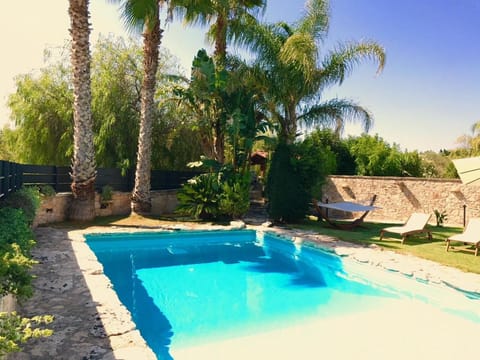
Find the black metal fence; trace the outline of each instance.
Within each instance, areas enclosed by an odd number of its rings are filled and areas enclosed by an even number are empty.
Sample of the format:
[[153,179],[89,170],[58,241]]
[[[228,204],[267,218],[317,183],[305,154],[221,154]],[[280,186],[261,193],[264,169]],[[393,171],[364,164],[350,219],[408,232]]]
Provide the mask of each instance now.
[[[70,167],[58,166],[30,165],[19,164],[6,161],[0,161],[0,200],[23,185],[37,185],[35,186],[47,185],[51,186],[56,192],[69,192],[71,183],[70,172]],[[135,174],[133,170],[128,170],[123,175],[121,169],[109,168],[97,168],[96,188],[99,192],[103,186],[107,185],[111,186],[114,190],[128,192],[133,190]],[[189,179],[199,174],[199,172],[193,171],[171,171],[153,170],[151,174],[151,190],[158,190],[177,189]]]
[[5,198],[9,194],[22,186],[22,170],[21,165],[16,163],[5,161],[0,161],[0,199]]

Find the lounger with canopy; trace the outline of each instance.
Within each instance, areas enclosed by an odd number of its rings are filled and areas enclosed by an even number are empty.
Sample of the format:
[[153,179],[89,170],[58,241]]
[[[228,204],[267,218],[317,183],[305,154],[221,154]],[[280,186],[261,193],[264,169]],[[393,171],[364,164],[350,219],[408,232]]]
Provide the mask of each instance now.
[[451,246],[450,242],[453,241],[457,242],[461,242],[465,244],[469,244],[474,245],[475,249],[475,256],[477,256],[479,252],[480,244],[480,218],[471,218],[463,232],[463,233],[452,236],[446,239],[446,251],[448,251]]
[[418,213],[412,213],[411,215],[405,224],[401,226],[394,226],[385,228],[380,231],[380,240],[382,240],[385,232],[399,234],[401,237],[402,245],[408,236],[424,233],[428,234],[428,239],[432,241],[431,231],[425,228],[432,214]]
[[[338,229],[345,230],[352,230],[357,227],[362,225],[366,216],[367,216],[369,212],[380,208],[372,205],[376,199],[376,195],[374,195],[369,205],[365,205],[353,202],[343,201],[345,202],[325,203],[321,202],[314,199],[313,204],[315,211],[315,215],[320,219],[324,220],[333,227]],[[328,209],[352,213],[363,212],[363,214],[358,218],[352,221],[340,223],[333,220],[329,218],[328,213]]]

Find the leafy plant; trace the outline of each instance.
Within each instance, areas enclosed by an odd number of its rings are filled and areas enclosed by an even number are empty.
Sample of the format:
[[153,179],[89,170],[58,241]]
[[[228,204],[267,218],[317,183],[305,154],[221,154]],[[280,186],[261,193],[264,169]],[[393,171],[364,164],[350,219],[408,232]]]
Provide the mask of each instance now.
[[56,193],[54,188],[52,186],[45,184],[43,184],[39,186],[39,189],[40,195],[47,197],[55,196]]
[[25,219],[29,225],[32,225],[36,214],[36,212],[40,205],[40,195],[39,191],[37,187],[23,187],[12,194],[6,199],[0,203],[0,207],[4,208],[9,207],[18,209],[22,210],[25,216]]
[[303,219],[308,209],[310,198],[309,189],[306,185],[300,163],[295,164],[293,146],[281,142],[277,147],[273,156],[267,179],[267,187],[266,191],[268,200],[268,206],[267,210],[271,219],[277,222],[296,222]]
[[438,227],[442,227],[447,219],[447,215],[445,211],[441,212],[439,210],[435,209],[434,212],[436,219],[436,226]]
[[26,221],[24,213],[20,209],[6,208],[0,209],[0,218],[3,220],[0,225],[0,297],[9,293],[16,294],[19,298],[26,298],[32,295],[33,291],[31,284],[32,277],[29,272],[35,261],[30,258],[30,251],[35,243],[33,239],[33,234]]
[[37,316],[30,318],[24,318],[20,316],[15,312],[10,313],[2,312],[0,314],[0,356],[10,353],[20,351],[20,344],[24,343],[28,340],[32,338],[47,337],[53,334],[53,330],[41,328],[39,326],[45,325],[50,323],[53,321],[53,317],[49,315]]
[[[37,262],[30,258],[30,251],[35,243],[30,225],[34,218],[36,209],[39,204],[39,194],[37,188],[23,188],[10,196],[7,201],[2,202],[0,213],[0,297],[11,293],[20,299],[28,298],[33,294],[32,279],[30,272],[31,267]],[[6,354],[20,350],[20,345],[31,338],[45,337],[52,335],[52,330],[39,328],[43,324],[47,324],[53,321],[53,317],[48,315],[25,318],[19,316],[15,313],[2,313],[0,315],[0,357]]]
[[250,206],[250,178],[248,173],[244,176],[235,176],[231,181],[231,183],[227,182],[222,185],[222,193],[220,197],[219,209],[221,214],[233,218],[239,218],[247,212]]
[[112,200],[113,196],[113,188],[109,185],[105,185],[104,187],[103,185],[100,195],[100,199],[102,203],[106,203]]
[[191,216],[198,219],[207,220],[215,218],[220,214],[219,205],[221,194],[221,186],[218,173],[205,173],[191,179],[178,191],[177,196],[180,205],[177,208],[177,212],[181,214]]

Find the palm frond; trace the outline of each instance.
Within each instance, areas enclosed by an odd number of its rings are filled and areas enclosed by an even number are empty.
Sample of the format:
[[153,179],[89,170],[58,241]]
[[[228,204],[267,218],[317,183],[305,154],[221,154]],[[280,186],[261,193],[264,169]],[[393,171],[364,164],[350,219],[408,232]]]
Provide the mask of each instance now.
[[316,71],[317,57],[317,47],[313,38],[309,34],[301,33],[295,33],[287,39],[280,51],[280,59],[285,66],[289,67],[301,72],[306,81],[311,81]]
[[304,123],[307,128],[318,126],[333,128],[336,133],[339,134],[343,131],[344,127],[346,121],[359,121],[361,122],[365,132],[368,132],[372,125],[373,121],[373,116],[369,111],[351,100],[335,98],[323,103],[314,105],[305,110],[298,118],[298,120]]
[[153,0],[109,0],[109,2],[121,4],[121,15],[125,28],[130,32],[137,33],[141,33],[146,26],[150,30],[152,29],[156,21],[159,21],[159,6],[165,1]]
[[359,65],[363,60],[370,60],[378,63],[377,74],[379,74],[384,68],[386,60],[386,56],[384,48],[377,43],[372,41],[365,41],[361,42],[351,42],[339,45],[325,57],[322,66],[322,75],[324,85],[337,84],[342,84],[346,76],[350,75],[355,66]]
[[329,5],[327,0],[309,0],[306,4],[306,10],[305,14],[302,18],[301,22],[297,23],[297,28],[298,32],[303,33],[307,33],[311,35],[314,39],[318,39],[322,40],[327,34],[329,26]]

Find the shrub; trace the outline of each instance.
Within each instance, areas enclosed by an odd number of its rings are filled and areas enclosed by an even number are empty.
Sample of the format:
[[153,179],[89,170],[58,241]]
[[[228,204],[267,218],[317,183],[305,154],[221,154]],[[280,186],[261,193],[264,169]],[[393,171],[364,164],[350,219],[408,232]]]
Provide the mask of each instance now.
[[220,213],[219,209],[219,205],[221,193],[221,187],[218,173],[207,173],[206,174],[202,174],[191,179],[178,191],[177,196],[180,205],[177,208],[177,212],[184,215],[191,216],[198,219],[207,220],[217,218]]
[[30,250],[35,243],[33,239],[33,234],[26,222],[24,214],[21,210],[10,208],[1,208],[0,213],[0,245],[0,297],[9,293],[15,294],[18,298],[25,298],[31,296],[33,292],[31,284],[32,277],[29,271],[35,262],[30,257]]
[[307,189],[303,180],[303,175],[300,170],[300,166],[294,166],[294,158],[293,145],[279,144],[276,149],[272,159],[267,179],[267,185],[266,192],[268,200],[268,205],[267,210],[271,219],[276,222],[295,222],[304,218],[308,209],[310,200],[309,189]]
[[[32,276],[29,271],[36,262],[30,258],[30,250],[34,244],[33,233],[29,225],[33,220],[40,201],[38,189],[34,188],[23,188],[1,203],[0,212],[0,296],[14,294],[20,299],[30,297],[34,292],[31,284]],[[29,339],[48,336],[52,334],[51,330],[38,328],[43,324],[47,324],[54,320],[48,315],[29,318],[23,318],[14,313],[0,313],[0,357],[8,353],[20,350],[20,345]]]
[[0,203],[0,207],[9,207],[19,209],[23,211],[26,220],[29,225],[32,225],[38,208],[40,205],[40,195],[39,191],[37,187],[23,187],[16,191]]
[[55,196],[56,192],[55,190],[52,186],[48,185],[39,185],[39,191],[41,196],[49,197],[54,196]]
[[113,189],[110,185],[106,185],[102,187],[102,189],[100,195],[101,202],[107,202],[112,200],[113,196]]
[[21,350],[19,344],[25,343],[28,339],[35,338],[44,337],[52,335],[53,331],[49,329],[43,329],[39,327],[45,324],[49,324],[53,321],[53,317],[48,315],[42,316],[37,316],[30,318],[24,318],[16,314],[16,312],[8,313],[0,313],[0,357],[8,353],[19,351]]
[[248,173],[245,176],[237,175],[233,177],[230,181],[224,183],[222,187],[222,193],[220,197],[220,209],[219,207],[220,214],[230,218],[239,218],[247,212],[250,206],[250,177]]
[[238,218],[245,214],[248,210],[250,205],[249,193],[250,187],[250,178],[247,174],[244,176],[231,172],[228,168],[223,168],[219,171],[199,175],[190,180],[178,191],[177,196],[179,203],[176,212],[180,214],[189,216],[202,220],[225,219]]

